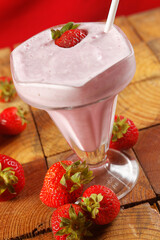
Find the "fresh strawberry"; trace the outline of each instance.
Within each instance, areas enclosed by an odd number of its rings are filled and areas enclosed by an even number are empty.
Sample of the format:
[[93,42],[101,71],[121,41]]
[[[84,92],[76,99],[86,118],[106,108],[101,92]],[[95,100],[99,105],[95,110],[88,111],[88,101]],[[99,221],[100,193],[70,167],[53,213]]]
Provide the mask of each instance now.
[[116,149],[119,150],[125,150],[133,147],[136,143],[138,139],[138,135],[139,135],[137,127],[135,125],[132,120],[129,119],[122,116],[117,116],[116,114],[113,127],[112,136],[110,144],[110,148]]
[[83,193],[82,201],[80,203],[82,209],[88,212],[89,212],[90,216],[95,223],[99,225],[102,225],[107,224],[114,220],[117,215],[118,215],[120,208],[120,203],[115,193],[110,189],[104,186],[98,185],[94,185],[90,187]]
[[22,108],[12,107],[8,107],[10,108],[7,108],[0,113],[0,134],[7,135],[16,135],[20,133],[26,128],[27,122],[24,116],[24,112]]
[[75,162],[69,161],[65,160],[67,161],[58,162],[52,165],[47,172],[46,176],[45,177],[44,182],[40,195],[40,200],[45,204],[50,207],[52,207],[56,208],[63,205],[67,203],[72,203],[76,201],[78,197],[82,194],[83,184],[87,183],[93,179],[92,173],[93,172],[88,170],[88,167],[85,162],[81,163],[80,161]]
[[0,154],[0,201],[7,201],[17,196],[22,190],[25,184],[24,172],[22,166],[19,162],[12,158],[8,156]]
[[92,223],[91,221],[87,219],[84,212],[79,205],[73,204],[66,204],[56,209],[53,213],[51,221],[53,233],[56,240],[79,240],[83,239],[84,236],[92,236],[91,232],[88,229],[91,227]]
[[4,77],[0,77],[0,102],[7,102],[11,101],[15,98],[17,94],[15,89],[14,86],[14,85],[11,78],[10,77],[2,76]]
[[57,30],[51,29],[52,36],[53,37],[51,38],[55,40],[55,44],[59,46],[59,47],[68,48],[72,47],[79,43],[81,40],[87,36],[87,31],[83,29],[78,29],[76,28],[80,25],[79,24],[75,24],[72,22],[70,22],[65,25],[59,30]]

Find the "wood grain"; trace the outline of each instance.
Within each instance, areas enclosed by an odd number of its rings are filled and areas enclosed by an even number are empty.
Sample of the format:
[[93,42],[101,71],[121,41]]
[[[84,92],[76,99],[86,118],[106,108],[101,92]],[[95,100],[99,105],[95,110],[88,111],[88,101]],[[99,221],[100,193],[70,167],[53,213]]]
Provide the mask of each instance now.
[[156,126],[145,130],[140,131],[139,135],[139,139],[137,144],[134,148],[136,153],[143,168],[156,194],[160,195],[160,157],[159,159],[160,153],[160,126]]
[[125,33],[127,37],[130,41],[133,46],[139,43],[140,43],[141,39],[140,38],[136,33],[134,29],[130,23],[129,22],[127,18],[128,17],[121,16],[119,18],[118,16],[115,20],[115,24],[121,28],[124,33]]
[[[143,239],[148,240],[159,240],[160,232],[160,216],[158,212],[156,210],[152,209],[150,205],[146,203],[147,204],[142,204],[138,206],[123,210],[122,208],[116,219],[111,223],[105,226],[98,226],[94,227],[93,231],[94,237],[90,238],[86,238],[86,240],[88,239],[97,240],[122,240],[126,239],[143,240]],[[45,233],[41,232],[40,231],[38,236],[36,236],[36,230],[35,232],[35,236],[26,239],[33,240],[31,239],[42,240],[42,239],[49,240],[54,240],[53,234],[51,232]],[[12,238],[9,240],[19,240],[24,238]],[[50,227],[49,229],[45,229],[49,231],[50,231]]]
[[159,61],[160,63],[160,38],[158,38],[153,40],[149,42],[148,41],[148,45],[155,55]]
[[148,79],[152,79],[158,77],[160,77],[160,63],[157,58],[149,47],[144,42],[140,42],[140,43],[134,46],[135,55],[136,63],[136,71],[132,81],[132,83]]
[[137,32],[140,37],[146,42],[151,41],[157,38],[160,38],[160,8],[158,8],[153,10],[152,10],[137,14],[132,15],[128,17],[128,19]]
[[133,120],[138,129],[145,128],[160,123],[160,78],[155,79],[143,81],[132,84],[131,84],[119,94],[117,108],[116,113],[122,115],[123,115]]
[[[124,197],[120,200],[121,205],[128,205],[128,204],[132,205],[133,203],[135,204],[141,202],[149,201],[153,200],[152,201],[156,199],[156,196],[149,182],[140,165],[139,166],[140,170],[138,180],[135,186],[130,193],[129,193]],[[133,151],[131,149],[126,151],[125,152],[133,159],[137,159]]]
[[38,236],[33,237],[35,238],[27,238],[27,240],[44,240],[42,239],[49,240],[55,240],[55,239],[52,232],[48,232],[50,233],[42,233],[38,234]]
[[[22,165],[24,169],[26,183],[25,187],[21,193],[14,199],[8,202],[1,202],[0,205],[1,209],[0,222],[1,222],[0,227],[0,239],[6,239],[10,238],[17,239],[16,237],[26,235],[33,237],[35,233],[37,233],[45,229],[46,232],[50,225],[50,220],[53,210],[54,209],[49,208],[40,202],[39,195],[42,185],[45,173],[46,173],[46,167],[44,162],[41,158],[36,160]],[[23,237],[19,239],[24,239]]]
[[11,50],[10,52],[10,48],[3,48],[5,49],[0,49],[0,76],[11,76],[11,74],[10,70],[9,65],[10,60],[9,59]]
[[58,154],[54,156],[48,157],[47,159],[48,167],[52,166],[53,164],[59,161],[66,160],[72,153],[73,155],[73,151],[72,150],[68,150],[70,151],[67,151],[63,153]]
[[159,240],[160,232],[160,217],[159,213],[155,210],[151,208],[149,204],[142,204],[140,205],[132,208],[126,209],[121,211],[117,218],[110,224],[106,227],[104,228],[102,227],[95,229],[94,238],[91,239],[95,240],[127,240],[125,239],[134,240]]

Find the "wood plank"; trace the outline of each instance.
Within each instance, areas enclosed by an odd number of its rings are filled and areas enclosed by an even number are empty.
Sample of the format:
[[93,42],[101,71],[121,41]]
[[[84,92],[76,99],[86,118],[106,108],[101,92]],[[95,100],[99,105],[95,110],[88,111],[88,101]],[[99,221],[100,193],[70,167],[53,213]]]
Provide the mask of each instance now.
[[124,240],[128,239],[133,240],[159,240],[160,238],[160,216],[157,212],[156,210],[152,209],[148,203],[144,204],[142,204],[138,206],[120,211],[120,213],[118,216],[112,223],[105,227],[96,227],[95,229],[94,236],[93,240]]
[[151,126],[160,123],[160,78],[157,78],[157,79],[138,82],[134,84],[131,84],[126,88],[119,94],[117,108],[116,113],[122,115],[123,115],[133,120],[136,125],[139,129]]
[[[98,226],[94,227],[93,232],[94,236],[91,240],[122,240],[126,239],[143,240],[143,239],[148,240],[159,240],[160,236],[160,216],[156,210],[152,209],[150,205],[147,203],[132,208],[126,209],[121,209],[119,214],[115,220],[111,223],[105,226]],[[50,231],[49,233],[40,234],[37,236],[35,236],[34,235],[34,239],[39,240],[43,240],[41,239],[47,240],[52,239],[54,240],[53,234]],[[12,238],[9,240],[13,240],[20,239],[22,238]],[[32,236],[31,238],[27,238],[27,239],[32,240]],[[86,238],[86,239],[90,239],[92,238]]]
[[47,230],[50,226],[50,220],[53,210],[54,209],[49,208],[40,202],[39,195],[42,185],[45,173],[46,173],[46,168],[44,162],[40,158],[35,161],[23,164],[23,166],[25,173],[26,185],[22,192],[14,199],[10,201],[6,202],[1,202],[0,229],[0,239],[11,239],[9,238],[17,239],[16,237],[25,235],[32,236],[37,232],[41,230],[46,229]]
[[160,64],[157,58],[149,47],[144,42],[140,42],[140,43],[134,46],[135,55],[136,63],[136,72],[131,83],[141,81],[147,79],[155,78],[156,77],[160,77]]
[[144,170],[156,194],[160,195],[160,162],[159,158],[160,154],[160,149],[159,145],[160,141],[160,125],[153,127],[140,131],[139,135],[139,139],[138,142],[134,148],[135,151]]
[[158,60],[160,61],[160,38],[158,38],[156,39],[149,42],[148,41],[148,45],[150,48],[154,53]]
[[53,155],[69,150],[70,148],[68,144],[56,126],[47,113],[44,111],[33,108],[32,108],[36,123],[39,133],[43,147],[45,155],[46,157]]
[[14,158],[21,163],[25,163],[37,160],[38,159],[43,159],[44,162],[43,156],[44,158],[43,154],[39,140],[35,127],[33,120],[30,114],[28,113],[27,117],[28,123],[27,128],[20,134],[16,136],[0,136],[0,153],[3,154],[8,155]]
[[160,37],[160,8],[158,8],[156,9],[129,16],[128,19],[136,30],[137,32],[144,41],[148,42]]
[[[148,200],[152,200],[156,198],[156,196],[146,176],[143,171],[143,170],[139,164],[139,166],[140,170],[138,180],[135,186],[130,193],[129,193],[124,197],[120,200],[121,204],[122,205],[126,205],[134,203],[134,204],[140,202],[146,201]],[[132,150],[130,149],[131,150],[127,150],[126,152],[132,159],[136,159],[136,157]]]
[[[52,232],[47,233],[41,234],[41,233],[37,236],[33,238],[27,238],[27,240],[55,240],[55,239]],[[15,239],[11,239],[9,240],[13,240]],[[17,240],[16,238],[15,240]]]
[[[120,200],[122,206],[123,205],[127,205],[133,203],[137,203],[143,201],[152,200],[156,198],[156,197],[141,167],[140,166],[140,171],[138,180],[136,185],[130,193]],[[67,151],[69,152],[59,154],[55,156],[50,157],[47,159],[49,167],[56,162],[64,160],[71,154],[74,152],[72,151]],[[128,150],[127,152],[133,159],[137,159],[136,158],[132,150]]]
[[10,53],[11,52],[9,48],[3,48],[5,49],[0,49],[0,76],[11,76],[11,74],[9,66],[10,60],[9,61]]
[[136,33],[134,29],[130,23],[129,22],[127,18],[128,17],[121,16],[119,18],[118,16],[115,20],[115,24],[121,28],[124,33],[125,33],[127,37],[130,41],[132,45],[134,45],[138,44],[141,40],[140,38]]

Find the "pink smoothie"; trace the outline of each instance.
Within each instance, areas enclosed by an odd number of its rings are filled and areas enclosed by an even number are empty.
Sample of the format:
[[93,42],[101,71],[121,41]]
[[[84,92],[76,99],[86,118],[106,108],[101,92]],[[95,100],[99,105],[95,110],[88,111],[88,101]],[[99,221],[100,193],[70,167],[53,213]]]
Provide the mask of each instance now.
[[114,25],[108,33],[104,33],[104,28],[105,24],[101,23],[81,23],[79,28],[87,30],[88,34],[80,43],[71,48],[61,48],[57,46],[51,38],[51,34],[50,29],[44,31],[31,38],[16,48],[11,55],[11,66],[12,74],[15,86],[19,95],[24,101],[33,106],[38,108],[45,109],[50,115],[64,135],[68,142],[73,147],[77,146],[80,150],[91,152],[98,148],[103,144],[108,144],[110,138],[112,125],[115,111],[117,94],[126,87],[133,77],[135,70],[135,62],[133,49],[130,43],[122,31]]

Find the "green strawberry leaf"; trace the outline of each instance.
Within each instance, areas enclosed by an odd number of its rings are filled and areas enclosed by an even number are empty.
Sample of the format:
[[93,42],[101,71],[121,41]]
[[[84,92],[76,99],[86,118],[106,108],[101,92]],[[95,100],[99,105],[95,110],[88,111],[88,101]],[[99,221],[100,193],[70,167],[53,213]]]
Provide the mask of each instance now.
[[72,205],[71,205],[69,209],[69,213],[70,219],[74,220],[73,221],[77,219],[77,216],[74,209]]
[[8,188],[5,186],[0,186],[0,195],[4,192],[6,192],[4,191]]
[[75,29],[79,27],[80,25],[81,24],[76,24],[72,26],[72,29]]
[[71,222],[70,219],[62,217],[61,218],[60,227],[63,228],[61,227],[65,227],[69,225],[70,225]]
[[60,30],[57,30],[51,29],[51,33],[52,39],[56,39],[60,37],[61,35],[61,34]]
[[131,126],[128,123],[126,118],[120,119],[120,116],[117,116],[117,118],[113,125],[112,136],[112,142],[116,142],[119,139],[123,138],[124,134],[126,134],[128,129]]
[[61,35],[68,30],[72,29],[74,23],[73,22],[69,22],[63,26],[60,31],[61,33]]
[[60,226],[61,229],[54,235],[61,236],[66,235],[68,236],[64,239],[73,240],[79,240],[83,238],[83,236],[92,236],[91,232],[88,230],[91,226],[92,225],[92,221],[88,220],[83,214],[80,210],[77,215],[74,208],[71,204],[70,206],[69,211],[69,218],[61,217],[61,221]]
[[83,162],[82,162],[79,160],[68,166],[62,162],[61,163],[61,164],[66,171],[67,172],[63,175],[61,180],[60,181],[61,184],[67,187],[66,181],[68,180],[72,181],[73,184],[70,190],[70,193],[79,188],[84,184],[86,184],[88,183],[94,178],[93,173],[94,172],[90,171],[85,161]]
[[61,184],[66,187],[67,187],[67,185],[66,180],[64,175],[63,175],[60,181],[60,185]]
[[97,214],[99,213],[100,203],[102,201],[103,197],[101,193],[100,194],[96,195],[98,194],[91,194],[90,197],[85,198],[85,197],[80,198],[83,200],[80,202],[80,206],[82,207],[82,209],[90,213],[92,218],[94,218],[95,219]]
[[2,170],[2,166],[1,165],[0,176],[0,196],[7,188],[9,192],[13,194],[15,194],[16,193],[14,187],[12,186],[18,182],[18,180],[17,176],[15,176],[15,171],[14,173],[13,168],[9,167],[6,168]]
[[63,26],[60,30],[58,28],[57,30],[51,29],[51,35],[53,40],[55,40],[61,37],[61,35],[67,31],[72,29],[76,29],[80,24],[74,24],[74,22],[69,22]]
[[102,194],[98,194],[97,199],[98,197],[98,202],[100,202],[104,199],[103,198]]
[[59,231],[57,231],[55,235],[58,236],[62,236],[66,234],[67,234],[67,229],[65,228],[60,229]]

